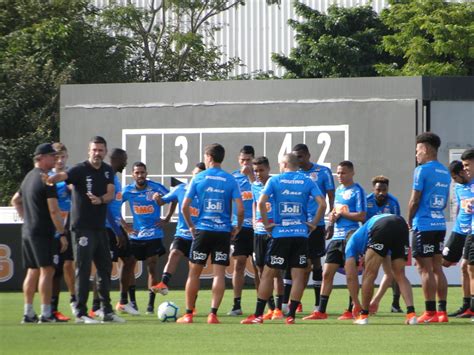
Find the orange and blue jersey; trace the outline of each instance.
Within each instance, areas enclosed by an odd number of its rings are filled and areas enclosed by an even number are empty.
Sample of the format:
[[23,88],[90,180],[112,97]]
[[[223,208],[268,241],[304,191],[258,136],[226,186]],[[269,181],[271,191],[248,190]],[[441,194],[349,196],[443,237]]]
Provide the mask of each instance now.
[[161,218],[161,211],[160,207],[153,199],[154,192],[164,195],[170,192],[161,184],[147,179],[145,189],[137,189],[136,184],[134,183],[128,185],[124,188],[122,196],[122,202],[128,201],[133,218],[133,229],[137,232],[128,236],[130,239],[139,240],[150,240],[163,238],[163,229],[157,225]]
[[[261,195],[265,185],[259,181],[255,181],[251,187],[254,201],[256,202],[255,219],[254,234],[265,235],[267,234],[267,232],[263,225],[261,213],[258,205],[258,201]],[[274,215],[273,209],[274,203],[273,196],[269,196],[268,200],[266,204],[267,217],[269,223],[274,223],[273,213]]]
[[[251,189],[251,184],[247,176],[240,173],[240,170],[237,170],[232,173],[239,186],[241,194],[243,204],[244,208],[244,219],[242,227],[251,228],[253,227],[252,220],[253,214],[252,210],[253,202],[253,197]],[[232,225],[237,225],[237,213],[235,204],[233,207]]]
[[[367,212],[365,191],[357,182],[347,187],[340,185],[335,192],[335,199],[334,208],[338,214],[343,211],[348,212]],[[335,223],[334,228],[333,240],[344,240],[349,231],[357,229],[359,226],[359,222],[348,219],[344,217],[340,217]]]
[[117,175],[114,175],[114,179],[115,195],[113,200],[107,204],[107,211],[106,228],[113,229],[115,233],[120,229],[121,221],[122,192],[122,186],[120,181]]
[[367,211],[366,220],[368,220],[375,215],[384,214],[389,214],[400,215],[400,206],[397,198],[388,192],[386,199],[383,205],[379,206],[375,198],[375,194],[372,193],[367,196]]
[[469,213],[468,208],[468,203],[470,199],[474,198],[474,178],[471,181],[465,184],[455,184],[455,195],[457,203],[459,207],[459,212],[456,218],[455,224],[453,230],[455,232],[462,235],[467,235],[471,234],[472,228],[472,213]]
[[310,197],[323,196],[317,185],[310,179],[299,172],[287,172],[271,177],[267,182],[261,194],[274,197],[274,222],[275,226],[272,231],[272,238],[293,237],[308,237],[309,230],[306,224],[308,212],[308,201]]

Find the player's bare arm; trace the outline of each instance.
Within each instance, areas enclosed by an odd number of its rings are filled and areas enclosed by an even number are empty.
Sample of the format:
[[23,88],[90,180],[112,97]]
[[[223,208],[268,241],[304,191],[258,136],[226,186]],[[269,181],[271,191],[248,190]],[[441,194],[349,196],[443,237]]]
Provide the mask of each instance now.
[[412,222],[415,215],[418,209],[421,197],[421,195],[422,191],[412,190],[411,196],[408,205],[408,212],[407,223],[410,230],[412,229]]

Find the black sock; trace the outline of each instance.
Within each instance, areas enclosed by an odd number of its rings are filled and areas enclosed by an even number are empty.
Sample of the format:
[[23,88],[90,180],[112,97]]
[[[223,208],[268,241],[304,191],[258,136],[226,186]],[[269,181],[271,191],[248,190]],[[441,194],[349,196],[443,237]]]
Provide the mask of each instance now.
[[241,297],[236,297],[238,298],[234,298],[234,302],[232,310],[234,311],[237,310],[241,309]]
[[467,310],[470,306],[471,298],[469,297],[463,297],[463,303],[461,308],[465,310]]
[[128,298],[127,291],[121,291],[120,294],[120,304],[124,305],[128,303]]
[[211,313],[215,315],[217,315],[218,308],[211,308]]
[[149,299],[148,306],[150,307],[154,307],[155,300],[156,294],[151,290],[149,290]]
[[425,301],[425,307],[426,311],[432,312],[436,311],[436,301]]
[[172,274],[167,272],[164,272],[162,276],[162,280],[161,280],[164,284],[168,286],[168,284],[172,276]]
[[318,308],[319,312],[326,313],[326,310],[329,299],[329,296],[321,295],[320,303]]
[[96,311],[100,309],[100,299],[98,298],[94,298],[93,301],[92,307],[92,311]]
[[191,309],[186,309],[186,314],[191,314],[192,316],[193,310]]
[[75,294],[71,294],[70,297],[70,301],[69,301],[70,303],[77,302],[76,296]]
[[398,294],[393,294],[393,297],[392,306],[399,308],[400,308],[400,304],[399,303],[400,299],[400,295]]
[[470,304],[470,311],[473,312],[474,312],[474,295],[471,295]]
[[360,312],[361,315],[369,315],[369,311],[367,310],[363,310],[363,308]]
[[268,299],[268,305],[269,309],[273,311],[274,309],[275,311],[275,301],[273,295]]
[[282,305],[284,296],[282,295],[277,295],[276,298],[276,309],[277,307],[280,311],[282,309]]
[[257,298],[255,314],[256,317],[262,316],[264,312],[265,307],[267,302],[268,301],[263,299]]
[[349,297],[349,302],[348,311],[351,312],[352,312],[353,304],[352,299],[353,298]]
[[407,314],[412,313],[416,312],[415,311],[415,310],[414,306],[407,306]]
[[289,302],[290,293],[291,293],[292,284],[291,283],[289,284],[285,284],[284,287],[284,294],[283,303],[288,304]]
[[58,310],[59,296],[59,295],[57,296],[53,296],[51,299],[51,312],[56,312]]
[[136,304],[136,294],[135,296],[136,286],[134,285],[130,285],[128,291],[131,303]]
[[289,316],[295,318],[296,310],[300,304],[300,301],[292,300],[291,299],[289,310]]
[[317,285],[318,284],[314,284],[314,288],[315,298],[315,306],[318,307],[320,303],[320,296],[321,288],[321,284]]
[[445,300],[439,300],[438,303],[438,311],[442,312],[446,312],[447,301]]

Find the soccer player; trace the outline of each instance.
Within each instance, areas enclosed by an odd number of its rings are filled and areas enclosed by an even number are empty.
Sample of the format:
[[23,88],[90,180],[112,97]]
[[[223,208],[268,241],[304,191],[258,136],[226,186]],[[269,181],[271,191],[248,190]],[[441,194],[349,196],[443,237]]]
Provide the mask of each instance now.
[[[232,175],[222,170],[221,165],[225,156],[225,150],[222,145],[215,143],[205,147],[204,154],[204,161],[207,169],[193,178],[185,197],[182,208],[183,215],[193,238],[190,253],[190,266],[185,290],[186,296],[186,314],[177,320],[178,323],[193,323],[193,312],[200,282],[200,276],[210,253],[213,266],[214,278],[212,288],[211,312],[206,320],[210,324],[218,324],[217,312],[223,297],[225,289],[225,269],[229,264],[230,244],[231,238],[237,235],[242,225],[244,217],[244,209],[238,184]],[[195,224],[191,217],[191,204],[196,197],[199,202],[199,215]],[[231,222],[232,208],[232,200],[237,206],[237,224],[233,227]]]
[[[372,179],[373,192],[367,196],[367,220],[368,220],[375,215],[386,213],[391,214],[400,215],[400,208],[398,200],[396,197],[389,193],[389,179],[382,175],[376,176]],[[404,313],[399,304],[400,292],[398,285],[394,279],[391,267],[391,262],[390,255],[387,255],[382,265],[384,271],[384,275],[378,289],[376,294],[372,300],[369,309],[371,314],[375,314],[378,310],[379,304],[389,286],[392,285],[393,297],[391,308],[391,312],[396,313]]]
[[[71,319],[58,311],[61,277],[63,276],[70,295],[70,303],[72,314],[75,314],[76,299],[74,281],[74,260],[72,248],[71,236],[66,226],[71,206],[71,191],[65,182],[58,182],[56,186],[58,197],[58,203],[65,228],[66,237],[68,242],[68,246],[65,252],[60,253],[60,247],[59,242],[55,258],[58,262],[55,266],[55,273],[53,279],[53,285],[51,305],[52,313],[58,322],[63,322]],[[58,172],[65,171],[67,167],[68,152],[66,147],[63,143],[57,142],[52,145],[57,154],[56,159],[55,166],[50,174]],[[58,241],[59,233],[55,233],[55,240]]]
[[[457,215],[454,227],[450,236],[443,250],[443,266],[448,267],[457,264],[461,258],[463,253],[463,249],[466,242],[466,238],[471,232],[471,215],[467,210],[467,201],[474,197],[474,179],[470,179],[468,175],[464,169],[461,161],[456,160],[450,163],[449,168],[452,180],[456,183],[454,190],[457,203]],[[460,318],[469,318],[474,315],[470,311],[470,282],[468,270],[468,263],[467,258],[463,258],[461,266],[461,275],[463,295],[463,302],[461,307],[456,311],[448,315]]]
[[[326,309],[333,286],[333,282],[334,276],[339,267],[344,267],[344,250],[347,236],[355,231],[366,218],[366,198],[364,190],[359,184],[354,182],[354,177],[355,173],[353,163],[349,161],[343,161],[338,164],[336,173],[338,181],[340,184],[335,193],[335,205],[329,216],[329,222],[334,225],[334,231],[332,239],[327,248],[327,253],[323,270],[323,278],[320,303],[317,311],[302,319],[313,320],[327,319]],[[350,299],[349,309],[344,312],[338,319],[343,320],[354,319],[351,310],[352,303]]]
[[[289,314],[286,320],[286,324],[295,324],[295,314],[305,288],[308,245],[308,236],[316,228],[317,224],[324,214],[326,203],[321,191],[313,181],[297,171],[300,166],[296,154],[290,153],[284,155],[279,163],[281,174],[270,178],[267,183],[258,201],[258,205],[265,228],[272,236],[267,250],[266,261],[259,286],[255,313],[249,316],[240,323],[245,324],[263,324],[263,314],[265,306],[272,292],[274,279],[278,274],[288,266],[290,267],[293,281],[290,298]],[[311,222],[307,222],[308,210],[308,201],[311,195],[319,207]],[[269,224],[266,208],[270,196],[273,196],[275,209],[274,214],[274,223]]]
[[[51,144],[44,143],[37,146],[34,153],[34,167],[25,177],[21,184],[19,191],[15,193],[11,201],[18,214],[24,221],[22,228],[22,250],[24,266],[27,270],[23,285],[24,302],[24,314],[22,323],[34,323],[39,322],[44,323],[55,322],[56,318],[51,314],[51,303],[52,281],[55,270],[52,256],[56,253],[54,239],[55,230],[60,234],[61,253],[67,249],[67,241],[64,230],[63,222],[58,204],[56,188],[53,184],[45,185],[42,178],[55,166],[56,152]],[[33,308],[33,299],[37,289],[41,299],[41,315],[39,320]]]
[[[298,144],[293,147],[292,151],[296,154],[299,160],[300,172],[307,176],[317,184],[324,197],[328,199],[329,211],[333,210],[335,188],[333,176],[331,170],[327,167],[310,161],[311,156],[307,145],[303,144]],[[308,241],[309,248],[307,278],[308,279],[312,270],[313,283],[315,298],[315,303],[314,312],[319,305],[322,280],[322,268],[321,259],[326,253],[325,239],[326,231],[324,217],[318,223],[317,227],[310,235]],[[308,209],[308,221],[311,221],[315,214],[317,209],[317,205],[313,199],[310,199]]]
[[[252,184],[253,206],[254,245],[254,252],[253,254],[254,262],[258,270],[258,274],[255,279],[259,280],[262,275],[265,264],[265,258],[269,243],[271,239],[271,235],[267,232],[263,224],[262,217],[257,202],[261,195],[266,183],[270,177],[270,165],[268,159],[264,156],[253,159],[252,163],[256,181]],[[269,298],[268,304],[269,308],[268,313],[263,316],[263,320],[283,319],[282,307],[283,297],[283,284],[280,272],[274,279],[274,288],[277,292],[276,305],[272,295]],[[266,206],[267,217],[270,224],[274,223],[273,214],[274,206],[273,196],[269,196]],[[260,286],[258,281],[257,289]]]
[[[448,199],[450,179],[449,171],[437,159],[437,153],[441,143],[439,136],[430,132],[420,134],[416,138],[416,159],[420,165],[415,169],[413,187],[408,206],[408,216],[407,220],[409,228],[414,231],[412,243],[413,252],[421,278],[426,310],[418,319],[418,323],[448,322],[448,317],[446,311],[447,281],[442,268],[442,251],[446,228],[444,213]],[[436,310],[436,294],[438,294],[438,314]]]
[[[234,301],[232,309],[226,315],[235,316],[242,315],[241,302],[242,290],[245,283],[245,270],[248,257],[252,255],[253,251],[253,237],[252,213],[253,199],[251,189],[251,185],[255,180],[252,165],[252,160],[255,156],[255,152],[253,147],[249,145],[245,145],[240,151],[238,159],[240,169],[234,171],[232,174],[238,183],[241,192],[244,209],[244,219],[242,227],[239,233],[233,238],[232,243],[233,250],[232,257],[234,264],[234,268],[232,278],[234,297]],[[234,204],[232,222],[234,226],[237,224],[236,206]]]
[[148,273],[148,277],[149,299],[147,309],[147,314],[153,314],[154,310],[155,293],[151,287],[157,283],[157,273],[156,266],[158,262],[158,258],[166,253],[162,240],[164,235],[162,226],[169,221],[172,213],[167,215],[163,220],[161,217],[161,209],[154,199],[154,194],[166,195],[169,191],[161,184],[147,179],[147,170],[146,165],[142,162],[135,162],[132,168],[132,175],[134,182],[126,186],[123,191],[122,198],[123,203],[128,201],[133,218],[133,229],[126,225],[130,246],[130,251],[135,260],[145,261]]
[[[192,236],[182,214],[181,210],[183,203],[185,194],[189,188],[189,184],[179,184],[167,194],[163,196],[156,194],[154,196],[156,202],[161,206],[168,203],[171,203],[170,210],[172,209],[173,213],[177,203],[179,208],[178,217],[178,222],[176,228],[175,236],[170,248],[170,251],[167,262],[164,268],[161,280],[159,283],[151,287],[154,291],[164,295],[168,295],[168,285],[171,278],[175,271],[180,260],[183,256],[189,258],[192,241]],[[192,222],[196,223],[199,212],[198,200],[195,198],[192,202],[190,207]],[[196,165],[192,172],[193,177],[205,170],[205,163],[201,162]]]
[[[409,232],[406,222],[402,217],[392,214],[378,214],[369,219],[366,223],[352,234],[345,247],[345,269],[348,288],[356,308],[361,308],[360,314],[354,323],[360,325],[368,325],[369,306],[373,293],[375,280],[378,274],[379,269],[389,252],[394,276],[399,286],[407,307],[406,324],[411,325],[417,324],[417,319],[413,302],[413,297],[411,285],[405,275],[405,269],[409,248]],[[357,270],[357,261],[364,253],[364,269],[362,281],[362,305],[359,301],[358,295],[359,289]]]
[[103,310],[102,322],[125,322],[125,320],[115,314],[110,303],[110,283],[112,264],[108,240],[105,227],[105,223],[107,211],[107,204],[112,201],[115,195],[113,178],[114,173],[111,167],[103,161],[107,153],[107,143],[103,137],[95,136],[89,141],[88,160],[78,164],[64,172],[59,172],[47,178],[47,183],[57,183],[61,181],[73,185],[72,195],[71,223],[73,247],[75,259],[76,293],[77,291],[76,323],[92,324],[100,322],[87,315],[87,303],[89,292],[89,279],[91,272],[91,265],[93,261],[97,269],[97,284]]
[[[474,197],[465,200],[464,207],[467,212],[471,214],[471,233],[466,239],[466,243],[464,249],[463,257],[467,260],[469,265],[468,270],[470,277],[471,303],[470,309],[471,315],[474,314],[474,239],[473,235],[474,231]],[[474,149],[471,148],[463,152],[461,156],[461,160],[463,164],[464,169],[471,180],[471,182],[474,178]],[[474,321],[474,316],[471,316],[471,321]],[[473,190],[471,184],[471,193]]]

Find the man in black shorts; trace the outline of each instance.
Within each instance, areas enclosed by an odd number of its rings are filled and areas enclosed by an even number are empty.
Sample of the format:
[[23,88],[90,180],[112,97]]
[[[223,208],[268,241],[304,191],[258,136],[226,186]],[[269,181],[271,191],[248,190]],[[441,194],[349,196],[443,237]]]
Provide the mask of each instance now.
[[52,184],[46,186],[43,181],[49,171],[54,167],[56,153],[51,144],[44,143],[37,146],[34,155],[34,167],[25,177],[18,192],[14,195],[11,202],[20,216],[24,221],[22,228],[22,250],[24,266],[27,270],[23,285],[24,301],[24,315],[22,323],[38,323],[38,318],[33,308],[33,299],[37,288],[41,299],[41,314],[39,322],[44,323],[57,321],[51,312],[52,281],[55,270],[52,257],[56,254],[54,239],[55,230],[60,234],[61,253],[67,249],[67,241],[65,236],[63,223],[58,204],[56,187]]
[[115,193],[113,177],[114,173],[111,167],[103,161],[107,153],[107,145],[105,139],[99,136],[95,136],[90,140],[88,150],[88,160],[78,164],[67,171],[58,173],[47,178],[48,183],[56,183],[60,181],[73,185],[71,217],[72,239],[74,246],[74,253],[76,265],[76,281],[77,303],[76,323],[92,324],[100,322],[96,319],[90,318],[87,314],[87,303],[89,292],[89,279],[91,272],[91,265],[93,261],[97,269],[97,277],[98,289],[103,310],[102,322],[126,322],[114,313],[110,301],[110,289],[112,264],[109,245],[109,240],[106,233],[105,224],[108,203],[113,200]]
[[[234,268],[232,277],[232,281],[234,294],[234,302],[231,310],[227,314],[231,316],[235,316],[242,315],[241,302],[242,289],[245,283],[245,271],[248,257],[252,255],[253,251],[253,236],[252,213],[253,199],[251,189],[251,185],[255,180],[252,167],[252,160],[255,156],[255,152],[253,147],[249,145],[244,145],[240,151],[238,159],[240,169],[234,171],[232,174],[238,183],[242,196],[242,200],[244,208],[244,220],[241,231],[232,239],[232,258],[234,262]],[[234,205],[233,218],[232,224],[237,225],[237,218],[235,206]]]
[[[380,214],[372,217],[361,227],[350,236],[345,248],[345,268],[348,288],[355,307],[361,309],[360,313],[354,323],[360,325],[368,325],[369,307],[373,295],[374,283],[384,259],[390,252],[393,274],[400,287],[401,293],[407,306],[406,324],[411,325],[417,324],[417,319],[413,302],[413,297],[411,285],[405,275],[405,268],[409,247],[409,232],[406,222],[402,217],[391,214]],[[362,284],[362,304],[358,298],[359,288],[357,268],[357,260],[364,254],[364,268]]]
[[[186,314],[178,319],[177,323],[193,323],[193,312],[200,282],[199,278],[210,254],[213,267],[214,277],[212,291],[211,311],[207,319],[207,324],[218,324],[217,312],[225,291],[225,268],[229,265],[230,243],[231,237],[237,235],[242,225],[244,216],[244,209],[238,184],[232,175],[222,170],[221,165],[225,155],[225,148],[217,142],[205,147],[204,154],[206,170],[194,177],[187,192],[183,203],[182,212],[193,238],[190,254],[190,265],[186,287]],[[196,197],[199,202],[199,213],[196,225],[191,219],[191,204]],[[232,227],[231,218],[232,212],[231,207],[233,201],[237,207],[237,224]]]

